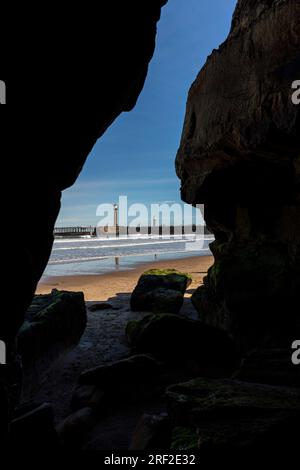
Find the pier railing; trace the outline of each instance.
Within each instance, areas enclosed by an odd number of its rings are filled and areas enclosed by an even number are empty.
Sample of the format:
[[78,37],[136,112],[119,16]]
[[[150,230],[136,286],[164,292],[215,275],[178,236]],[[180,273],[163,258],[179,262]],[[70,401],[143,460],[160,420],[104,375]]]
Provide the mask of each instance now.
[[[118,236],[123,235],[131,235],[135,234],[154,235],[183,235],[197,232],[197,225],[190,225],[189,227],[173,226],[163,226],[126,227],[122,226],[112,227],[75,226],[71,227],[55,227],[54,232],[54,237],[72,237],[91,236],[93,237],[114,235]],[[210,233],[206,227],[202,227],[203,233],[208,234]]]
[[54,236],[57,237],[76,237],[85,236],[87,235],[94,236],[96,235],[96,231],[95,227],[90,226],[86,227],[82,226],[76,226],[74,227],[55,227],[54,230]]

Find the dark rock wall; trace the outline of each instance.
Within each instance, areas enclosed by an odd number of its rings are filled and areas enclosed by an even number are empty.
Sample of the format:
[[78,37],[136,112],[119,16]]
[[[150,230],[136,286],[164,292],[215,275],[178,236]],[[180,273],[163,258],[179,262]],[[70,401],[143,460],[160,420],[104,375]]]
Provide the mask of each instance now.
[[[53,229],[60,207],[61,191],[74,183],[88,155],[96,141],[123,111],[130,111],[134,106],[143,87],[155,45],[156,25],[160,17],[161,8],[168,0],[122,1],[113,0],[88,5],[78,2],[65,8],[55,1],[50,4],[20,6],[12,12],[3,11],[6,25],[1,28],[0,41],[3,45],[1,60],[1,80],[5,80],[7,88],[7,106],[1,108],[1,158],[6,163],[2,178],[6,185],[5,197],[4,230],[7,237],[6,251],[8,258],[3,267],[6,277],[5,296],[10,302],[9,308],[3,308],[0,317],[0,338],[7,342],[9,368],[14,354],[14,339],[33,297],[34,291],[47,263],[53,243]],[[0,406],[0,414],[6,412]]]
[[27,396],[32,397],[35,391],[39,389],[40,385],[53,364],[58,363],[59,359],[71,349],[77,345],[86,328],[87,319],[86,306],[83,293],[81,292],[59,291],[54,288],[50,294],[42,295],[35,295],[33,300],[25,316],[25,320],[18,333],[17,340],[17,351],[22,360],[23,381],[22,386],[22,401],[26,401]]
[[237,5],[228,39],[209,58],[190,89],[181,143],[176,160],[176,169],[182,183],[182,199],[190,204],[205,203],[205,221],[217,240],[212,245],[215,262],[205,281],[204,287],[199,288],[193,298],[201,318],[206,322],[226,329],[245,348],[261,342],[285,342],[294,337],[299,308],[300,268],[300,207],[299,186],[300,130],[299,107],[292,103],[292,83],[300,78],[300,0],[240,0]]
[[[23,38],[16,45],[13,41],[14,29],[6,34],[6,42],[12,46],[8,57],[3,56],[3,63],[8,72],[7,87],[7,104],[18,106],[16,112],[6,117],[7,127],[2,137],[7,139],[9,168],[5,176],[12,182],[11,187],[18,204],[14,212],[9,234],[15,238],[13,268],[17,268],[22,280],[22,291],[16,300],[15,311],[9,320],[0,324],[2,337],[13,337],[23,320],[23,315],[32,298],[37,283],[46,265],[52,246],[52,232],[60,207],[61,191],[73,184],[94,144],[121,112],[132,110],[143,87],[155,46],[156,28],[162,6],[167,0],[148,0],[142,3],[134,0],[129,2],[110,1],[93,6],[74,5],[67,11],[63,11],[55,3],[45,11],[34,7],[34,12],[27,8],[19,35]],[[40,21],[31,21],[34,16]]]

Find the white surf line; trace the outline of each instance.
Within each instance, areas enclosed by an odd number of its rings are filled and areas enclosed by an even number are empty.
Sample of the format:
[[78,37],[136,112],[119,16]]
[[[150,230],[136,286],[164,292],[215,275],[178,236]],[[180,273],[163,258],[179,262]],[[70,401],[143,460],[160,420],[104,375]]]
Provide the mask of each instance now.
[[160,252],[155,251],[151,252],[140,253],[120,254],[110,255],[104,256],[79,258],[67,259],[61,260],[49,261],[48,265],[69,264],[74,262],[75,263],[90,261],[102,260],[109,259],[120,258],[133,257],[137,257],[157,255],[165,255],[179,253],[187,253],[188,255],[194,253],[201,251],[205,251],[210,254],[209,248],[200,248],[194,251],[192,250],[175,250]]

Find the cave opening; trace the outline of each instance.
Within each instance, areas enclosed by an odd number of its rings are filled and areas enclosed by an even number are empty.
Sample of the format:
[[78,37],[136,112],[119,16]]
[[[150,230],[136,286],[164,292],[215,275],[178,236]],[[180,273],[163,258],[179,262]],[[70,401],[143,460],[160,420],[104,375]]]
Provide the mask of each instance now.
[[[290,94],[299,69],[298,2],[219,1],[217,18],[210,2],[190,0],[189,9],[178,0],[145,2],[145,12],[133,2],[115,23],[115,11],[104,9],[102,27],[91,28],[83,42],[61,67],[62,82],[57,84],[57,93],[65,93],[65,107],[53,117],[46,107],[35,107],[53,78],[44,73],[42,56],[38,74],[32,80],[36,85],[32,106],[37,112],[16,127],[29,158],[17,188],[30,217],[38,223],[39,233],[22,230],[22,243],[14,243],[14,262],[22,280],[7,327],[2,320],[5,342],[0,341],[0,411],[11,415],[0,423],[12,449],[36,446],[41,449],[126,450],[186,449],[211,456],[220,451],[245,449],[269,454],[277,441],[285,453],[293,451],[299,414],[299,381],[298,350],[294,351],[300,332],[298,306],[300,248],[298,159],[299,108]],[[82,67],[82,84],[88,91],[84,110],[74,106],[73,74],[79,63]],[[182,231],[182,197],[189,207],[204,204],[204,215],[199,211],[201,223],[189,215],[190,234]],[[166,207],[170,220],[148,210],[152,204]],[[64,42],[58,31],[57,53],[65,54]],[[120,209],[122,198],[126,198],[129,222]],[[195,230],[201,225],[200,244],[195,244]],[[19,225],[28,227],[26,215],[21,213]],[[101,227],[98,223],[98,215],[108,217]],[[1,374],[6,361],[10,374]],[[186,92],[194,76],[193,83],[186,102]],[[181,134],[185,106],[186,116]]]

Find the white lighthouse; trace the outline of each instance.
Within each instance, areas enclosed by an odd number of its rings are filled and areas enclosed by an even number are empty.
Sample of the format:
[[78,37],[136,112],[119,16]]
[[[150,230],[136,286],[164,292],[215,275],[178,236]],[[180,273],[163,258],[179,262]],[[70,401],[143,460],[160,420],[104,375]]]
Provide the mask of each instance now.
[[119,212],[118,214],[119,209],[117,204],[114,204],[114,227],[117,232],[119,217]]

